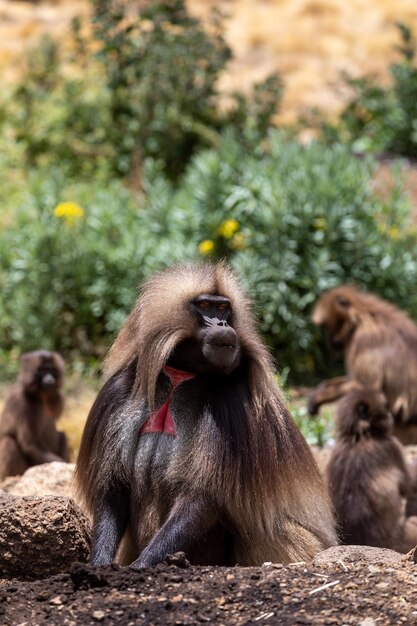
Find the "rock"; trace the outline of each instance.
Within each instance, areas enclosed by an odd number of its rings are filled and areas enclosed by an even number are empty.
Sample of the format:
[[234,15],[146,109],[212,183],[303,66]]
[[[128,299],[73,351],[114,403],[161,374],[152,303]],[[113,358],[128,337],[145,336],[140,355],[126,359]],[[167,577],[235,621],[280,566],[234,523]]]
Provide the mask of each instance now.
[[365,561],[369,563],[376,563],[391,564],[398,563],[404,558],[402,554],[389,549],[366,546],[350,545],[334,546],[318,554],[313,561],[313,565],[334,565],[341,562],[345,564],[352,563],[359,561]]
[[0,578],[36,579],[69,570],[71,564],[75,561],[86,561],[89,555],[90,527],[88,520],[71,498],[52,496],[39,497],[35,496],[21,497],[2,493],[0,497]]
[[12,494],[23,496],[34,495],[38,496],[51,495],[71,497],[73,492],[72,485],[72,481],[75,465],[63,462],[53,462],[32,466],[21,476],[8,477],[0,483],[0,490]]
[[417,564],[417,545],[416,547],[409,551],[407,554],[403,555],[402,560],[406,562],[409,562]]
[[167,555],[165,561],[168,565],[172,565],[176,566],[180,568],[186,568],[190,567],[190,563],[186,557],[185,553],[180,551],[170,555]]

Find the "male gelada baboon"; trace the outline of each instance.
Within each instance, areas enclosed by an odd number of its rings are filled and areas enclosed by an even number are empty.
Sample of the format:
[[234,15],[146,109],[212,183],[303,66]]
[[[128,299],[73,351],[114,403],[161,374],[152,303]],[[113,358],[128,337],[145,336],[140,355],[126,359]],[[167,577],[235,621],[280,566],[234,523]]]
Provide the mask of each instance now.
[[393,418],[387,409],[385,397],[380,393],[368,390],[352,391],[341,400],[338,407],[337,422],[338,438],[332,451],[327,470],[330,489],[343,543],[384,547],[406,552],[417,544],[417,517],[405,518],[404,511],[405,500],[411,487],[409,475],[400,443],[392,434],[393,426]]
[[319,551],[335,543],[335,537],[329,499],[310,451],[285,408],[274,378],[270,358],[256,333],[248,301],[230,270],[222,264],[174,267],[158,274],[147,283],[133,310],[110,351],[107,363],[107,379],[90,412],[83,437],[77,468],[79,488],[94,518],[92,561],[95,565],[112,563],[124,533],[131,549],[120,558],[135,568],[155,565],[177,551],[185,551],[190,561],[196,564],[259,564],[266,560],[285,562],[310,559]]
[[62,386],[64,363],[59,353],[40,350],[21,355],[21,367],[17,381],[6,401],[0,421],[0,480],[6,476],[22,474],[30,466],[53,461],[68,461],[69,457],[66,437],[64,433],[57,431],[55,423],[62,412],[63,406]]
[[333,348],[340,350],[344,353],[346,376],[335,378],[322,382],[311,394],[308,403],[309,412],[315,415],[321,405],[338,399],[350,391],[363,388],[383,392],[388,402],[388,406],[394,417],[396,426],[395,433],[405,443],[417,442],[417,327],[405,313],[389,303],[375,296],[362,292],[350,285],[343,285],[325,292],[319,299],[312,314],[313,323],[324,327]]

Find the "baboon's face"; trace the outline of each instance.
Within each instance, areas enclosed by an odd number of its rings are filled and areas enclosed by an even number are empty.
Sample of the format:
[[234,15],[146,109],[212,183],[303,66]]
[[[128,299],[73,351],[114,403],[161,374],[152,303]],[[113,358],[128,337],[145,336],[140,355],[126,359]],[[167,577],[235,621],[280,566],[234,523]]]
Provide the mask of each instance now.
[[364,419],[368,422],[371,435],[383,434],[387,434],[392,431],[394,424],[393,416],[388,409],[387,402],[383,394],[375,392],[369,392],[364,400],[360,401],[357,408],[358,417]]
[[340,403],[339,408],[339,412],[342,429],[345,434],[361,436],[374,436],[391,434],[394,423],[393,417],[388,408],[385,396],[381,393],[369,390],[353,392],[344,398]]
[[36,352],[27,353],[22,356],[22,365],[19,378],[27,391],[46,391],[58,388],[62,385],[63,373],[63,362],[61,358],[57,353],[46,351],[34,351]]
[[315,325],[323,327],[326,333],[329,342],[332,348],[336,350],[343,350],[354,332],[356,327],[354,320],[354,308],[352,302],[346,297],[340,294],[331,292],[327,292],[320,298],[313,311],[312,320]]
[[189,303],[191,315],[197,324],[194,336],[181,342],[175,350],[170,361],[183,368],[198,372],[215,373],[222,373],[227,374],[231,372],[238,366],[241,357],[239,340],[233,326],[233,314],[231,302],[227,297],[210,294],[201,294]]

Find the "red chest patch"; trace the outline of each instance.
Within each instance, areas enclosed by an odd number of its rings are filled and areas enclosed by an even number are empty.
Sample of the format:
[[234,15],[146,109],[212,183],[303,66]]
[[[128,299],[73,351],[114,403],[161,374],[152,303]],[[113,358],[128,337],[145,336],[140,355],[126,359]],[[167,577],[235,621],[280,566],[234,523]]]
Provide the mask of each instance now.
[[172,388],[167,399],[163,405],[154,413],[150,417],[142,426],[139,431],[140,435],[146,433],[161,432],[175,436],[176,434],[176,430],[170,409],[170,403],[172,395],[177,387],[180,383],[195,377],[195,374],[183,371],[167,366],[165,366],[163,370],[165,374],[169,376],[172,386]]

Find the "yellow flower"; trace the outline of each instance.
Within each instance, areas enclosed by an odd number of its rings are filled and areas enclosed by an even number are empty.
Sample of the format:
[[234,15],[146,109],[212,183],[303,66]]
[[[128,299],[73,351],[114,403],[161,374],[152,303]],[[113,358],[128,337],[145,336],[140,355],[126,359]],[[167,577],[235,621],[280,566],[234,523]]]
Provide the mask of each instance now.
[[400,231],[398,227],[390,227],[387,232],[388,232],[388,236],[393,240],[395,240],[399,239],[400,235]]
[[233,219],[228,219],[221,223],[217,231],[218,235],[226,239],[231,239],[235,233],[239,230],[239,224],[237,220]]
[[208,239],[201,241],[198,246],[198,250],[200,254],[204,256],[208,255],[212,252],[213,252],[215,246],[213,241],[209,239]]
[[314,228],[317,230],[322,231],[326,231],[327,229],[327,224],[325,219],[323,218],[316,218],[313,223]]
[[229,246],[236,250],[240,250],[244,248],[246,243],[246,238],[244,234],[240,232],[235,234],[231,240]]
[[77,204],[73,202],[62,202],[57,205],[54,210],[54,215],[60,219],[64,219],[68,226],[73,226],[76,222],[78,220],[82,219],[85,215],[84,209]]

